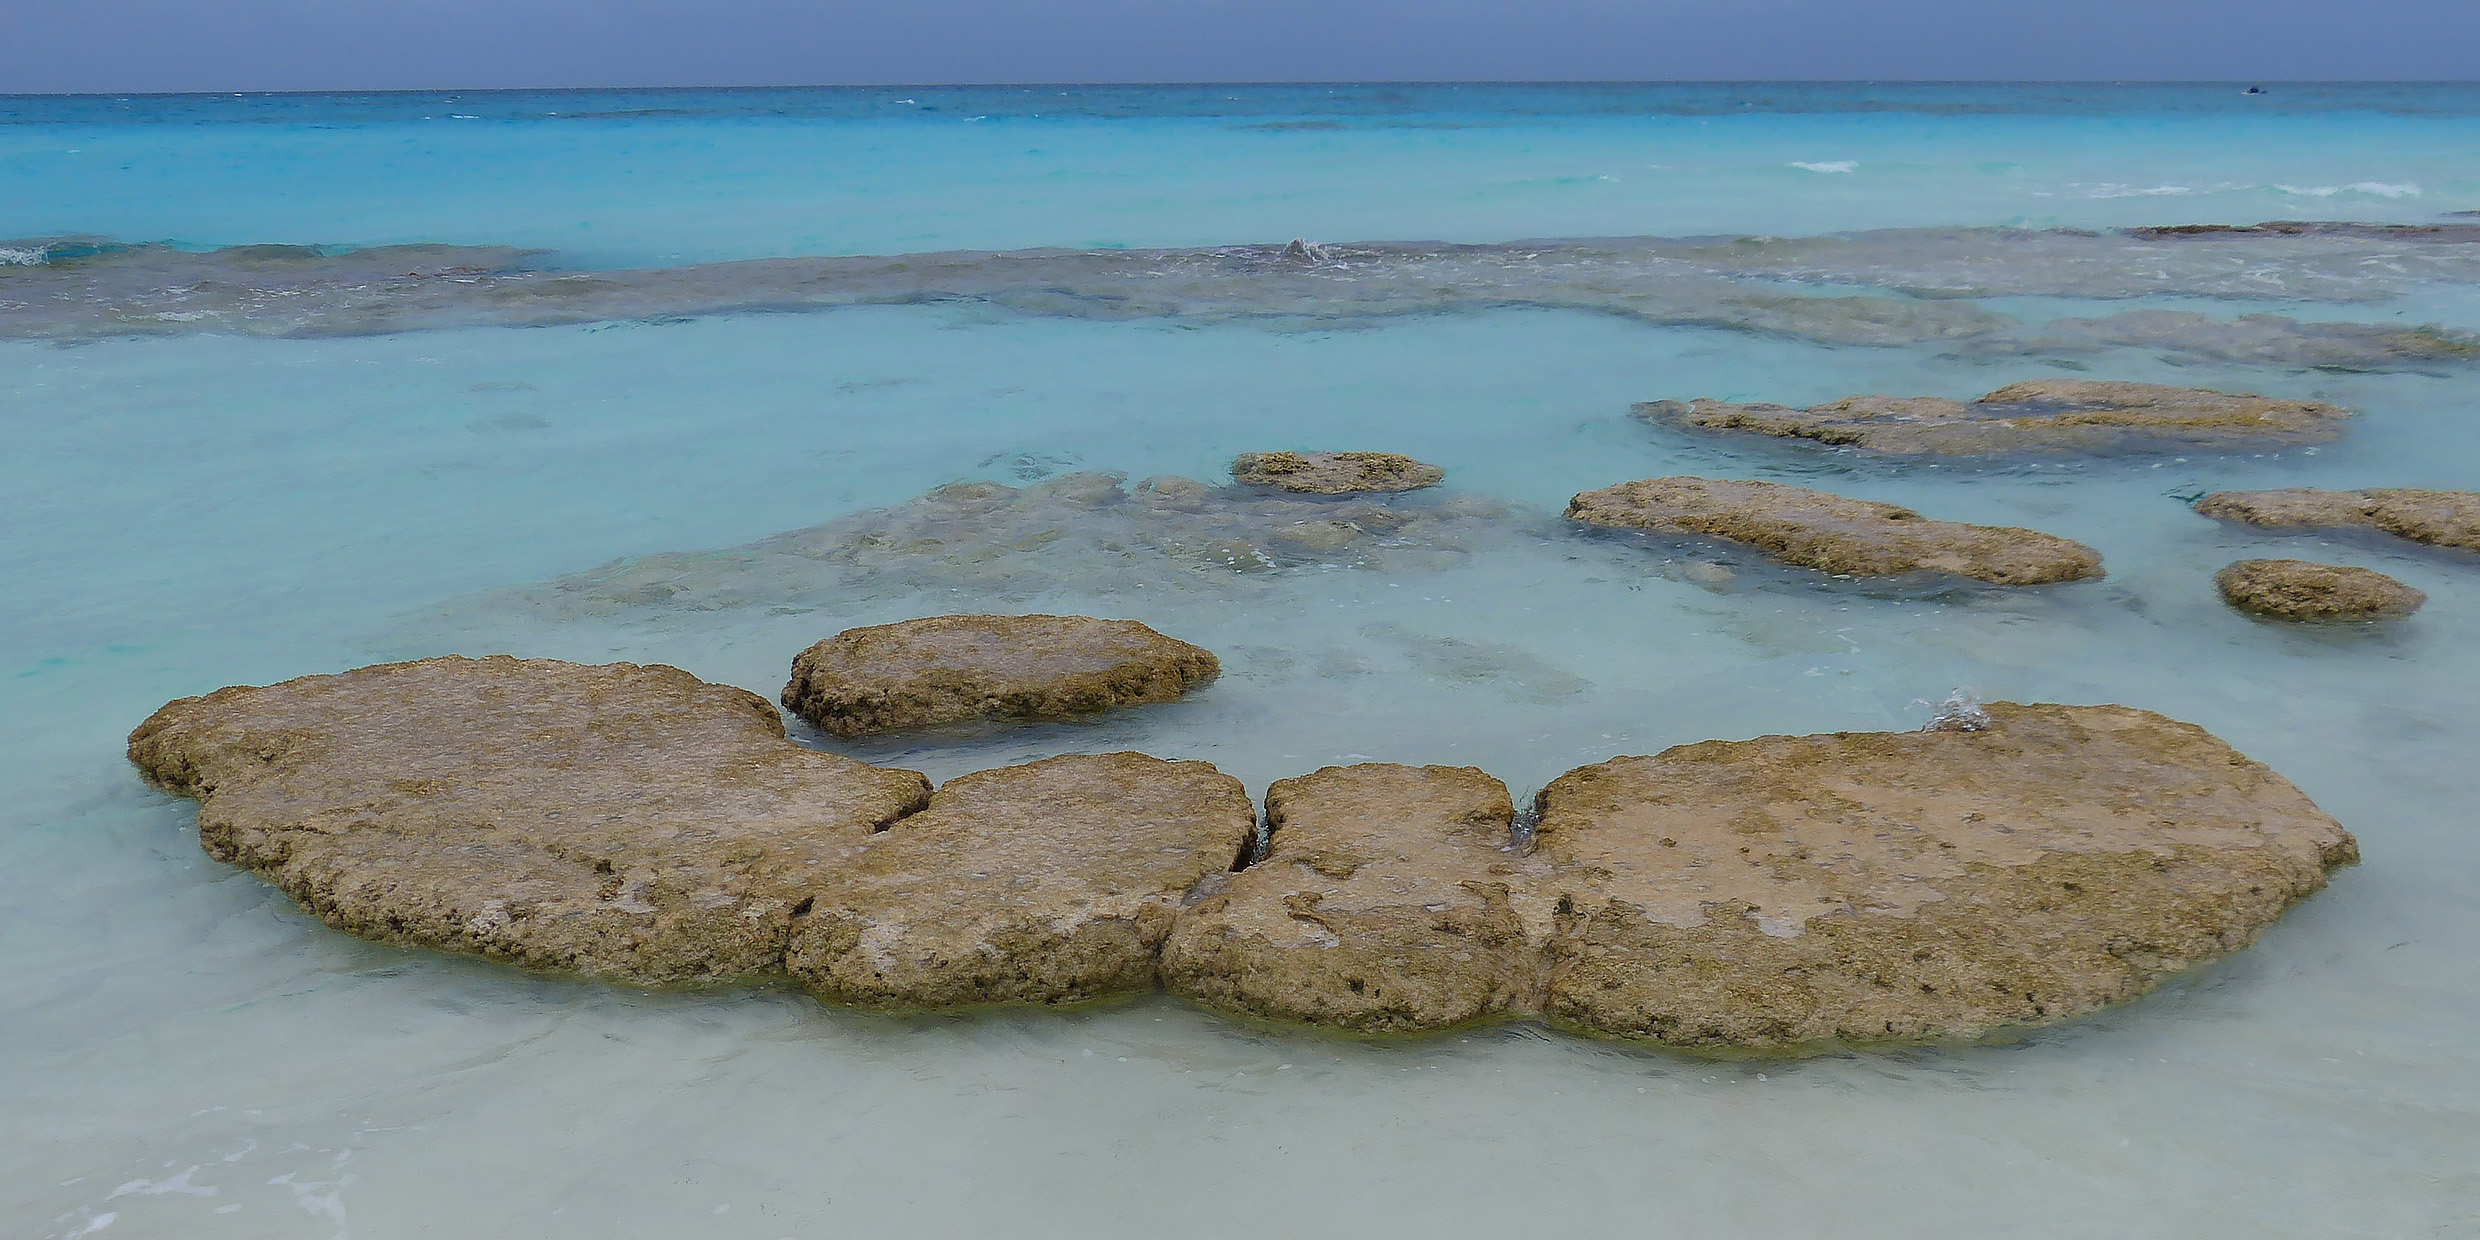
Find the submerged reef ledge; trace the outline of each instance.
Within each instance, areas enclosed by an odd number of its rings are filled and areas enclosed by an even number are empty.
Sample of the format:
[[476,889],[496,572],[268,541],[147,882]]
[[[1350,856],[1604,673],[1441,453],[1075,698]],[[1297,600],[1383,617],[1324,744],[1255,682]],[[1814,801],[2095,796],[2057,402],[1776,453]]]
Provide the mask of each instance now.
[[199,800],[198,833],[209,855],[263,875],[328,924],[362,937],[651,986],[790,975],[826,999],[899,1010],[1066,1004],[1158,986],[1230,1013],[1363,1033],[1417,1033],[1507,1017],[1681,1048],[1801,1053],[1834,1045],[1976,1039],[2129,1001],[2176,972],[2236,950],[2358,854],[2354,838],[2282,778],[2195,726],[2123,706],[2014,705],[1947,713],[1928,730],[1709,741],[1578,768],[1541,791],[1529,829],[1501,783],[1477,769],[1376,764],[1326,769],[1272,786],[1264,835],[1244,787],[1209,764],[1132,754],[1073,755],[958,777],[932,793],[927,779],[795,745],[763,699],[671,668],[491,656],[382,665],[169,702],[130,736],[129,759],[157,786]]
[[1801,238],[1739,236],[1575,238],[1465,244],[1407,241],[1245,244],[1179,249],[1072,249],[771,257],[642,269],[574,269],[552,253],[498,246],[398,245],[365,248],[252,244],[205,250],[77,237],[0,241],[19,261],[0,265],[0,339],[77,341],[207,333],[308,339],[475,327],[670,321],[685,317],[961,302],[1028,316],[1099,321],[1256,322],[1279,328],[1518,308],[1599,314],[1654,326],[1735,331],[1833,346],[1930,347],[1955,357],[2067,359],[2135,348],[2169,359],[2230,361],[2292,369],[2395,370],[2480,361],[2480,337],[2449,328],[2146,309],[2034,323],[1973,303],[1981,298],[2038,297],[2114,300],[2159,296],[2356,303],[2391,300],[2427,283],[2480,284],[2480,251],[2467,224],[2420,231],[2298,224],[2275,230],[2097,232],[2003,228],[1892,229]]

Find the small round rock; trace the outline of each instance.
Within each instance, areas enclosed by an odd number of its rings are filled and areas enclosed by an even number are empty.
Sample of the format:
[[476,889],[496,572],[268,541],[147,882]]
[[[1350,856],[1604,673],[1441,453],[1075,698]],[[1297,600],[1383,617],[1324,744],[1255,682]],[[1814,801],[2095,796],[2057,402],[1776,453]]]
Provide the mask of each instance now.
[[2387,575],[2363,568],[2331,565],[2293,559],[2260,559],[2235,562],[2214,577],[2223,599],[2237,610],[2287,620],[2333,620],[2399,617],[2417,610],[2426,600],[2425,594]]
[[1219,675],[1219,662],[1212,652],[1164,635],[1137,621],[1049,615],[949,615],[851,629],[819,642],[797,656],[781,699],[789,710],[831,734],[846,738],[981,719],[1030,721],[1062,718],[1120,707],[1170,701]]
[[1368,452],[1306,453],[1283,451],[1244,454],[1235,459],[1231,474],[1239,483],[1307,494],[1395,493],[1438,485],[1445,475],[1442,469],[1396,453]]

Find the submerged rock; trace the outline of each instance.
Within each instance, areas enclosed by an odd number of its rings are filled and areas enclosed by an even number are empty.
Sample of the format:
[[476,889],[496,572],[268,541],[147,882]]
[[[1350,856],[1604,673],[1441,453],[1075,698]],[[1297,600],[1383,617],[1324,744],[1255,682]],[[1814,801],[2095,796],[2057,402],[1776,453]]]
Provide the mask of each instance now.
[[890,828],[822,878],[792,937],[786,968],[823,998],[879,1008],[932,1009],[999,1003],[1062,1004],[1149,988],[1156,983],[1157,953],[1183,898],[1209,876],[1226,873],[1254,842],[1255,807],[1240,783],[1206,763],[1118,753],[1068,756],[957,777],[940,788],[927,808]]
[[1538,855],[1558,872],[1546,1016],[1567,1028],[1688,1047],[1789,1049],[1825,1042],[1973,1038],[2007,1027],[2056,1021],[2139,996],[2168,975],[2235,950],[2357,854],[2354,838],[2288,783],[2197,727],[2131,708],[1990,703],[1987,729],[1716,740],[1575,769],[1539,794]]
[[2194,507],[2198,513],[2215,518],[2274,528],[2369,528],[2417,543],[2480,551],[2480,492],[2409,489],[2346,491],[2288,488],[2271,490],[2219,492],[2204,496]]
[[1980,347],[1958,350],[1987,356],[2093,353],[2109,347],[2147,348],[2171,355],[2300,369],[2379,370],[2465,361],[2480,357],[2480,337],[2431,325],[2410,327],[2344,322],[2305,322],[2273,314],[2249,314],[2230,321],[2196,311],[2133,310],[2096,318],[2063,318],[2051,321],[2029,339],[1990,341]]
[[933,617],[847,630],[813,645],[796,657],[781,700],[787,708],[833,735],[848,737],[976,719],[1038,720],[1062,718],[1119,707],[1170,701],[1219,675],[1219,661],[1207,650],[1167,637],[1137,621],[1049,615],[965,615]]
[[664,667],[493,658],[437,658],[221,691],[168,704],[131,734],[128,756],[155,783],[200,801],[197,829],[210,856],[263,874],[326,923],[357,936],[650,985],[732,978],[779,967],[794,916],[816,878],[878,829],[925,804],[930,786],[920,773],[877,768],[787,742],[777,712],[758,696]]
[[2015,587],[2101,576],[2099,553],[2079,543],[2028,529],[1933,521],[1899,506],[1767,482],[1671,477],[1624,483],[1575,496],[1566,510],[1569,519],[1600,527],[1717,538],[1749,546],[1785,563],[1836,574],[1878,576],[1935,571]]
[[2408,615],[2426,602],[2425,594],[2389,576],[2366,568],[2329,565],[2294,559],[2257,559],[2235,562],[2216,574],[2214,581],[2223,599],[2237,609],[2276,618],[2294,620],[2362,619]]
[[1734,404],[1706,399],[1658,401],[1634,406],[1633,416],[1648,423],[1698,431],[1739,431],[1901,455],[1962,455],[2129,450],[2237,450],[2331,441],[2346,433],[2349,411],[2327,404],[2144,383],[2051,379],[2012,384],[1967,403],[1935,397],[1853,396],[1803,409],[1771,404]]
[[901,505],[865,511],[735,548],[632,557],[475,603],[487,607],[518,606],[566,621],[589,617],[745,607],[851,607],[856,601],[955,594],[992,603],[1070,591],[1087,595],[1137,595],[1161,589],[1249,596],[1267,580],[1300,570],[1419,571],[1457,564],[1486,538],[1515,536],[1517,525],[1506,504],[1478,497],[1413,495],[1348,499],[1310,498],[1164,476],[1129,485],[1120,473],[1067,473],[1023,487],[985,481],[949,483]]
[[1263,858],[1181,913],[1163,953],[1164,982],[1175,993],[1220,1010],[1366,1032],[1402,1032],[1454,1026],[1535,1004],[1548,919],[1534,866],[1511,849],[1512,804],[1504,784],[1476,769],[1371,764],[1332,768],[1275,783],[1268,791],[1269,848]]
[[1403,492],[1434,486],[1444,478],[1444,470],[1400,454],[1372,452],[1301,453],[1287,451],[1241,454],[1230,469],[1234,480],[1244,485],[1272,487],[1288,492],[1326,495]]

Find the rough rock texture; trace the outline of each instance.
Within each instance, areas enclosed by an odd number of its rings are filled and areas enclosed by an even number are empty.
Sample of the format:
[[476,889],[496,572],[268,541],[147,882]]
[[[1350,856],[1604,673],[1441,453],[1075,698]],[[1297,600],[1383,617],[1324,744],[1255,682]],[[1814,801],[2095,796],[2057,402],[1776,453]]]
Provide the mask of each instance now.
[[1268,486],[1295,493],[1336,494],[1410,491],[1435,485],[1443,479],[1444,470],[1396,453],[1359,452],[1303,453],[1285,451],[1243,454],[1235,460],[1231,471],[1235,481],[1245,485]]
[[1025,720],[1056,719],[1118,707],[1170,701],[1219,675],[1219,661],[1210,651],[1164,636],[1138,621],[1050,615],[965,615],[933,617],[847,630],[817,643],[796,657],[781,702],[797,714],[832,734],[847,737],[982,718]]
[[1750,546],[1784,562],[1836,574],[1879,576],[1925,571],[1951,574],[2003,585],[2029,585],[2078,580],[2102,575],[2098,553],[2080,543],[2027,529],[1932,521],[1899,506],[1765,482],[1673,477],[1623,483],[1575,496],[1566,510],[1569,519],[1601,527],[1718,538]]
[[497,657],[438,658],[222,691],[168,703],[130,736],[129,757],[154,782],[199,801],[198,832],[210,856],[262,873],[329,925],[365,938],[479,954],[531,967],[570,970],[647,986],[728,978],[779,967],[795,910],[818,873],[929,796],[919,773],[878,768],[788,743],[777,713],[761,698],[662,666],[588,665]]
[[1795,1048],[1819,1042],[1968,1038],[2009,1026],[2055,1021],[2135,997],[2174,972],[2231,951],[2357,856],[2355,840],[2286,781],[2196,727],[2126,707],[1990,704],[1986,729],[1710,741],[1576,769],[1539,794],[1538,855],[1561,872],[1547,1017],[1583,1031],[1693,1047]]
[[2226,603],[2243,611],[2288,620],[2364,619],[2407,615],[2423,605],[2427,596],[2387,575],[2365,568],[2329,565],[2294,559],[2260,559],[2235,562],[2215,575],[2215,583]]
[[1267,855],[1182,913],[1164,950],[1164,982],[1173,992],[1208,1006],[1249,1015],[1369,1032],[1399,1032],[1450,1027],[1537,1003],[1548,908],[1538,889],[1538,867],[1510,848],[1513,806],[1504,784],[1476,769],[1370,764],[1330,768],[1273,784],[1266,797],[1271,834]]
[[2412,489],[2376,489],[2361,491],[2338,491],[2292,488],[2256,491],[2216,492],[2198,501],[2194,509],[2202,515],[2267,527],[2344,528],[2365,527],[2418,543],[2480,551],[2480,492]]
[[1903,455],[1968,455],[2031,452],[2089,452],[2119,450],[2236,450],[2331,441],[2347,432],[2349,412],[2328,404],[2132,382],[2051,379],[2012,384],[1967,403],[1936,397],[1853,396],[1803,409],[1771,404],[1734,404],[1705,399],[1651,402],[1634,406],[1634,417],[1653,424],[1703,431],[1739,431]]
[[824,879],[793,933],[788,970],[825,998],[879,1008],[928,1009],[999,1003],[1061,1004],[1151,987],[1157,977],[1157,953],[1183,898],[1206,877],[1226,873],[1255,839],[1255,807],[1240,783],[1206,763],[1165,761],[1134,753],[1069,756],[962,776],[942,785],[926,810],[896,824]]

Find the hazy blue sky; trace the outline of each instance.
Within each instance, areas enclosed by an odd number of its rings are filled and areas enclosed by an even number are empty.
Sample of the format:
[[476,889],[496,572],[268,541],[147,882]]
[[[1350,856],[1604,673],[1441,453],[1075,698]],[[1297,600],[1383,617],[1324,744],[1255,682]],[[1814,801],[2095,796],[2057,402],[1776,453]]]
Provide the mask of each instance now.
[[0,92],[896,82],[1770,78],[2161,79],[2470,78],[2480,73],[2480,0],[1305,0],[946,0],[861,4],[808,0],[0,0]]

